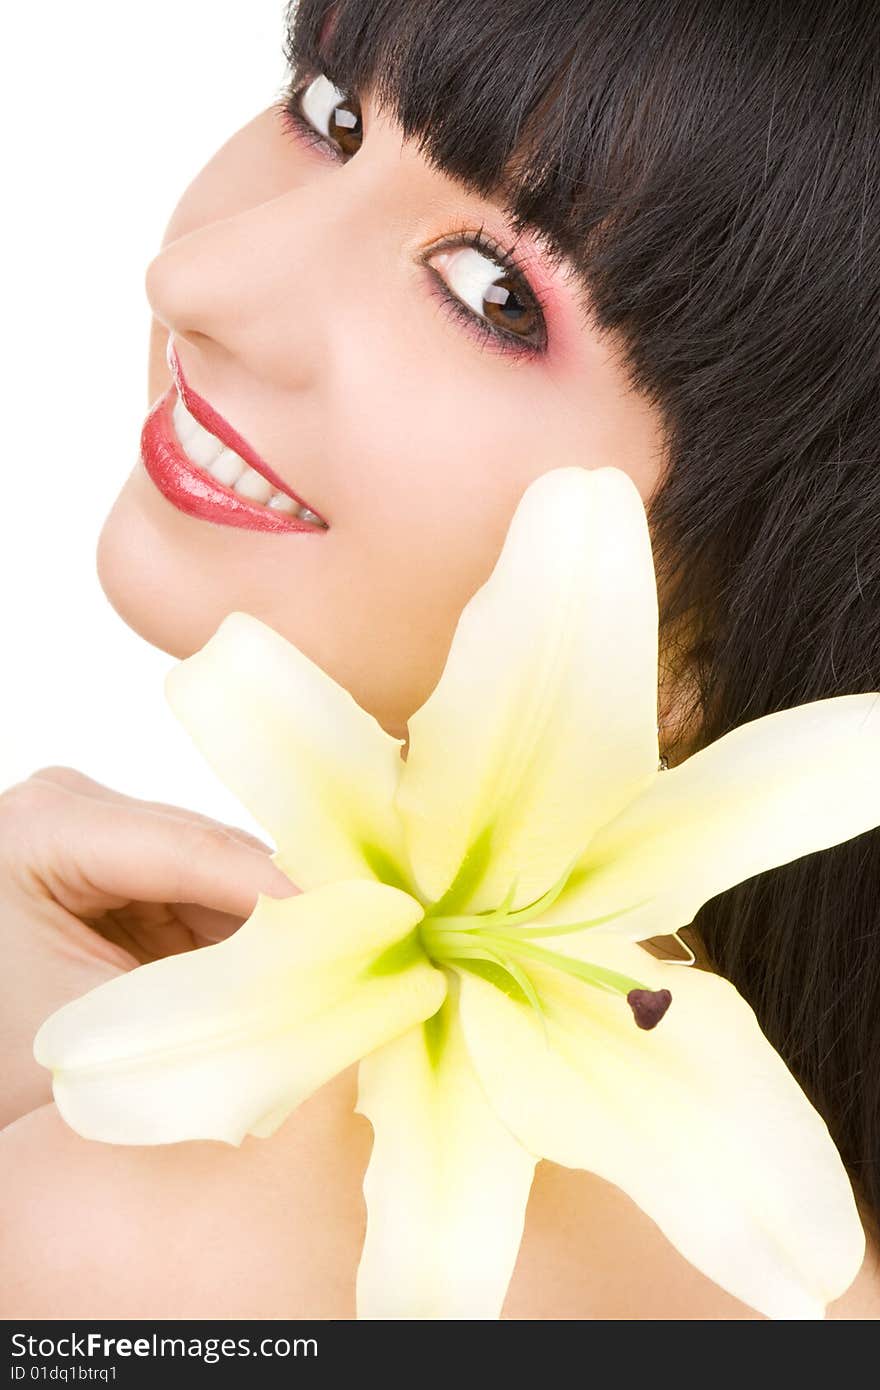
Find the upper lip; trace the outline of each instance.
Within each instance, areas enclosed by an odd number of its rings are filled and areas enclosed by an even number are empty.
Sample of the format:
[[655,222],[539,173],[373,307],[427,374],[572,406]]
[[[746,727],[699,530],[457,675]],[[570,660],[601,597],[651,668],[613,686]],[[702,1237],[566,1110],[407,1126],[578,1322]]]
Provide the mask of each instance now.
[[326,521],[312,504],[294,492],[260,456],[244,438],[201,396],[186,381],[176,349],[169,338],[167,358],[176,389],[187,410],[205,429],[237,454],[255,471],[260,474],[279,491],[292,498],[301,506],[309,509],[326,525]]

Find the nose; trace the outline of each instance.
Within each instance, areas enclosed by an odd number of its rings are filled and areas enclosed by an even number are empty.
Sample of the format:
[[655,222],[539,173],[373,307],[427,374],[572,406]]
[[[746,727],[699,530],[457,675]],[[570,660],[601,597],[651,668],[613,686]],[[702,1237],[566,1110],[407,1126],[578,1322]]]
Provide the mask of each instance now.
[[355,338],[351,315],[366,315],[365,286],[370,284],[365,213],[373,200],[368,182],[349,161],[263,202],[196,227],[168,244],[148,263],[144,285],[153,314],[175,336],[211,339],[263,381],[288,389],[303,388],[324,376],[336,354],[347,352]]

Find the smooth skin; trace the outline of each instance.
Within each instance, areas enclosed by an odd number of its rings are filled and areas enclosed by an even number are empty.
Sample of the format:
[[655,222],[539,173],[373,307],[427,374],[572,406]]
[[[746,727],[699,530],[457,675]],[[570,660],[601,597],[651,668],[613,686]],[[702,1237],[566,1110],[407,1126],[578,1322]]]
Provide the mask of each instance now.
[[[558,465],[622,467],[648,501],[663,471],[662,421],[628,385],[620,344],[599,335],[564,268],[551,269],[533,242],[521,264],[547,306],[548,353],[534,360],[489,347],[443,310],[417,257],[443,236],[484,225],[503,246],[512,243],[500,206],[467,193],[403,142],[396,123],[365,99],[363,146],[347,161],[295,140],[272,107],[236,133],[185,190],[145,281],[154,316],[150,346],[149,403],[170,385],[164,350],[171,333],[188,380],[331,525],[324,536],[271,536],[212,525],[175,511],[138,465],[125,484],[101,535],[98,572],[121,617],[150,642],[181,658],[201,647],[230,609],[250,611],[296,643],[397,737],[437,681],[462,607],[491,572],[519,498],[533,478]],[[1,1173],[0,1317],[350,1318],[365,1216],[360,1187],[370,1148],[369,1124],[354,1114],[354,1070],[320,1090],[268,1140],[126,1148],[83,1140],[61,1121],[29,1048],[38,1023],[60,1004],[139,962],[218,939],[247,917],[259,892],[296,892],[253,837],[181,808],[134,801],[69,769],[44,769],[0,798],[0,926],[4,951]],[[550,1319],[750,1319],[759,1316],[695,1272],[628,1198],[596,1177],[541,1163],[504,1317]],[[830,1317],[880,1317],[880,1264],[873,1236],[862,1273]],[[683,685],[663,677],[659,693],[663,747],[679,730]]]

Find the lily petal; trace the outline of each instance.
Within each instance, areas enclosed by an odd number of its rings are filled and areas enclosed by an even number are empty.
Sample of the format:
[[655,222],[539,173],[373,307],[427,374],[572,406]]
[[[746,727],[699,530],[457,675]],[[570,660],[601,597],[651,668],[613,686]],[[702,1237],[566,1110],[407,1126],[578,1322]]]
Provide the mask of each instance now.
[[649,535],[643,505],[634,484],[620,469],[554,469],[534,481],[522,496],[494,571],[462,611],[442,676],[431,695],[409,721],[410,745],[397,796],[415,878],[427,900],[438,900],[463,870],[445,909],[471,913],[496,906],[518,879],[513,908],[534,900],[561,876],[593,832],[629,802],[657,767],[657,603]]
[[171,707],[215,771],[273,838],[278,848],[273,860],[296,885],[305,890],[341,879],[357,877],[377,878],[406,889],[401,828],[391,806],[402,766],[402,741],[394,738],[333,679],[288,641],[257,619],[245,613],[231,613],[201,650],[172,669],[166,678],[165,691]]
[[375,1141],[364,1185],[368,1214],[367,1233],[358,1275],[358,1318],[411,1319],[498,1319],[520,1244],[527,1201],[536,1160],[510,1134],[486,1103],[467,1055],[454,1002],[450,996],[437,1016],[365,1058],[360,1065],[358,1110],[372,1122]]
[[591,932],[594,962],[672,991],[671,1007],[653,1032],[638,1030],[624,999],[597,991],[553,970],[528,968],[544,1009],[544,1018],[474,975],[462,980],[460,1008],[468,1050],[492,1107],[526,1147],[561,1165],[590,1170],[620,1187],[648,1214],[690,1263],[731,1294],[771,1318],[818,1318],[854,1279],[864,1255],[864,1236],[847,1175],[825,1125],[760,1030],[752,1010],[726,981],[705,971],[663,963],[620,937]]
[[436,1012],[446,995],[445,975],[431,966],[417,944],[414,928],[421,916],[420,905],[399,890],[366,880],[352,880],[281,900],[261,896],[251,918],[233,935],[220,943],[158,960],[109,981],[61,1008],[42,1024],[34,1043],[35,1060],[53,1071],[54,1098],[66,1123],[86,1138],[121,1144],[153,1144],[195,1139],[218,1139],[237,1145],[247,1133],[268,1137],[310,1093],[362,1056]]
[[[663,772],[590,843],[559,897],[541,918],[541,926],[587,920],[642,902],[602,928],[637,940],[670,933],[688,924],[705,901],[753,875],[834,845],[880,825],[880,694],[872,693],[830,698],[798,706],[743,724],[672,769]],[[580,952],[572,938],[560,938],[560,948]],[[584,952],[589,955],[589,939],[580,937]]]

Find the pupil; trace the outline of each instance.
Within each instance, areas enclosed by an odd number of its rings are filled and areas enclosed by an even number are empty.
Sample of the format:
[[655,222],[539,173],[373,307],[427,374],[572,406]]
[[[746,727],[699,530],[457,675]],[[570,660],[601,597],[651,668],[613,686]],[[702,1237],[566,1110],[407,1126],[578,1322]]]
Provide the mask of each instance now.
[[345,154],[354,154],[359,149],[362,141],[362,125],[360,112],[350,109],[354,103],[344,102],[339,104],[334,108],[329,123],[329,134],[340,146]]

